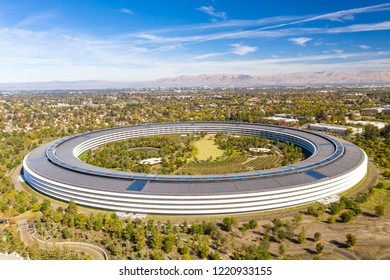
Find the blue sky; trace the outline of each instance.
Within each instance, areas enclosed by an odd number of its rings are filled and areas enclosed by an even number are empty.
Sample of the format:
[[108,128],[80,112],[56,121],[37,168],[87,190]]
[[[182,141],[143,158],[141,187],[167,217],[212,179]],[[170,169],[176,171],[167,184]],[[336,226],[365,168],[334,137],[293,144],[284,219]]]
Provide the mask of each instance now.
[[0,5],[0,83],[62,80],[66,81],[79,80],[142,81],[182,75],[228,73],[253,74],[267,74],[318,71],[380,70],[390,70],[390,2],[367,0],[264,1],[260,0],[187,0],[112,0],[108,1],[76,0],[1,0]]

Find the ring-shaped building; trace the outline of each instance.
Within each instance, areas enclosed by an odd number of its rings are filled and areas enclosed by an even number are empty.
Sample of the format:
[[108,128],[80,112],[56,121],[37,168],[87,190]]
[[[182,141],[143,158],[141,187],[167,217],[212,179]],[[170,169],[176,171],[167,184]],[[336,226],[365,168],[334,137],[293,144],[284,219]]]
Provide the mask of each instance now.
[[[51,197],[65,201],[73,200],[79,205],[122,212],[171,215],[202,215],[229,214],[267,210],[289,207],[313,202],[336,195],[354,186],[365,177],[367,170],[367,156],[362,149],[345,140],[314,132],[281,126],[258,124],[215,122],[182,122],[178,123],[162,123],[112,128],[66,137],[38,147],[26,156],[23,163],[23,177],[28,184],[40,192]],[[208,175],[162,175],[125,172],[93,166],[79,160],[78,156],[86,151],[107,143],[136,137],[169,134],[191,134],[200,132],[212,134],[223,132],[230,134],[262,137],[292,143],[304,149],[310,156],[301,162],[277,168],[243,173]]]

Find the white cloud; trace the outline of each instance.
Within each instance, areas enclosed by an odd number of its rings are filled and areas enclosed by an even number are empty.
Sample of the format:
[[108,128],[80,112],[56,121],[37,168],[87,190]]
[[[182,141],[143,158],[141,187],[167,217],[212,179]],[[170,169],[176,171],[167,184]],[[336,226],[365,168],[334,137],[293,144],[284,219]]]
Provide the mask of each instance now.
[[231,52],[238,55],[243,56],[249,53],[255,52],[257,51],[257,47],[252,47],[244,45],[238,44],[231,44],[232,50]]
[[390,3],[385,3],[387,4],[382,4],[371,6],[346,10],[339,11],[325,14],[312,17],[302,21],[300,22],[305,22],[324,19],[324,20],[337,21],[341,22],[347,20],[354,20],[354,14],[368,13],[386,11],[390,10]]
[[365,49],[364,50],[370,49],[370,47],[366,45],[362,45],[364,44],[357,46],[361,49]]
[[[316,34],[331,34],[348,33],[363,32],[385,30],[390,30],[390,21],[386,21],[384,22],[369,24],[358,24],[341,27],[331,28],[290,28],[274,30],[262,30],[265,28],[261,28],[253,30],[236,31],[213,33],[198,35],[188,35],[172,37],[168,36],[158,36],[151,34],[143,33],[133,34],[129,34],[128,37],[133,37],[145,39],[149,42],[159,43],[178,42],[202,42],[226,39],[260,38],[279,38],[289,36],[298,36]],[[312,40],[311,38],[303,37],[293,38],[289,40],[299,45],[304,46],[308,39]]]
[[31,14],[29,15],[17,24],[16,26],[20,28],[39,24],[43,24],[57,17],[57,13],[53,11],[48,11],[43,13]]
[[123,8],[118,10],[120,13],[124,13],[130,15],[134,15],[134,12],[130,9],[126,8]]
[[194,60],[199,60],[208,59],[208,58],[220,56],[225,55],[225,53],[208,53],[204,54],[191,57]]
[[306,46],[306,43],[312,40],[312,38],[304,37],[301,37],[297,38],[292,38],[288,40],[300,46]]
[[215,18],[219,18],[225,20],[227,19],[227,14],[224,12],[216,12],[214,7],[210,5],[211,6],[202,6],[196,9],[198,10],[204,13],[205,13],[210,16]]

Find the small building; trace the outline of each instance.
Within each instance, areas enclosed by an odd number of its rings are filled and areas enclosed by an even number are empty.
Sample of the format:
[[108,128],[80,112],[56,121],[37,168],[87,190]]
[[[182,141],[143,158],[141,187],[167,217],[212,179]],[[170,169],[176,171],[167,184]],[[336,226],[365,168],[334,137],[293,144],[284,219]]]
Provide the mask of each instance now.
[[331,124],[315,123],[317,124],[308,124],[308,128],[313,130],[330,132],[334,133],[338,133],[344,135],[348,134],[348,130],[352,130],[352,134],[358,134],[362,133],[362,129],[348,126],[337,125]]
[[371,121],[361,121],[363,120],[357,121],[347,120],[346,122],[351,124],[360,125],[358,124],[363,125],[373,125],[380,129],[384,128],[387,124],[387,123]]
[[271,150],[267,148],[249,148],[249,149],[250,152],[261,153],[259,152],[264,153],[269,153]]
[[152,166],[157,164],[161,164],[162,162],[162,158],[160,157],[158,158],[151,158],[143,160],[142,160],[138,163],[142,165],[147,165]]
[[364,114],[378,114],[382,113],[383,109],[384,108],[375,107],[377,108],[366,108],[362,109],[361,113],[362,112]]
[[269,120],[277,122],[294,123],[298,123],[299,121],[299,120],[294,118],[282,117],[275,116],[271,117],[266,117],[263,119],[268,120]]

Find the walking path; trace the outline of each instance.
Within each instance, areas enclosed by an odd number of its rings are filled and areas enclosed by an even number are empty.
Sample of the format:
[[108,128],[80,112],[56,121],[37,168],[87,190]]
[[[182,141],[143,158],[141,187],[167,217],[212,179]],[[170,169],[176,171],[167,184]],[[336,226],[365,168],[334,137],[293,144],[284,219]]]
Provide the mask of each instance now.
[[108,260],[108,255],[103,249],[96,245],[84,242],[50,242],[41,240],[34,235],[29,232],[28,229],[27,218],[23,217],[19,217],[21,218],[16,218],[22,241],[27,245],[31,244],[35,239],[38,243],[40,248],[44,249],[48,248],[52,248],[60,246],[61,247],[65,247],[71,250],[83,252],[89,255],[95,260]]

